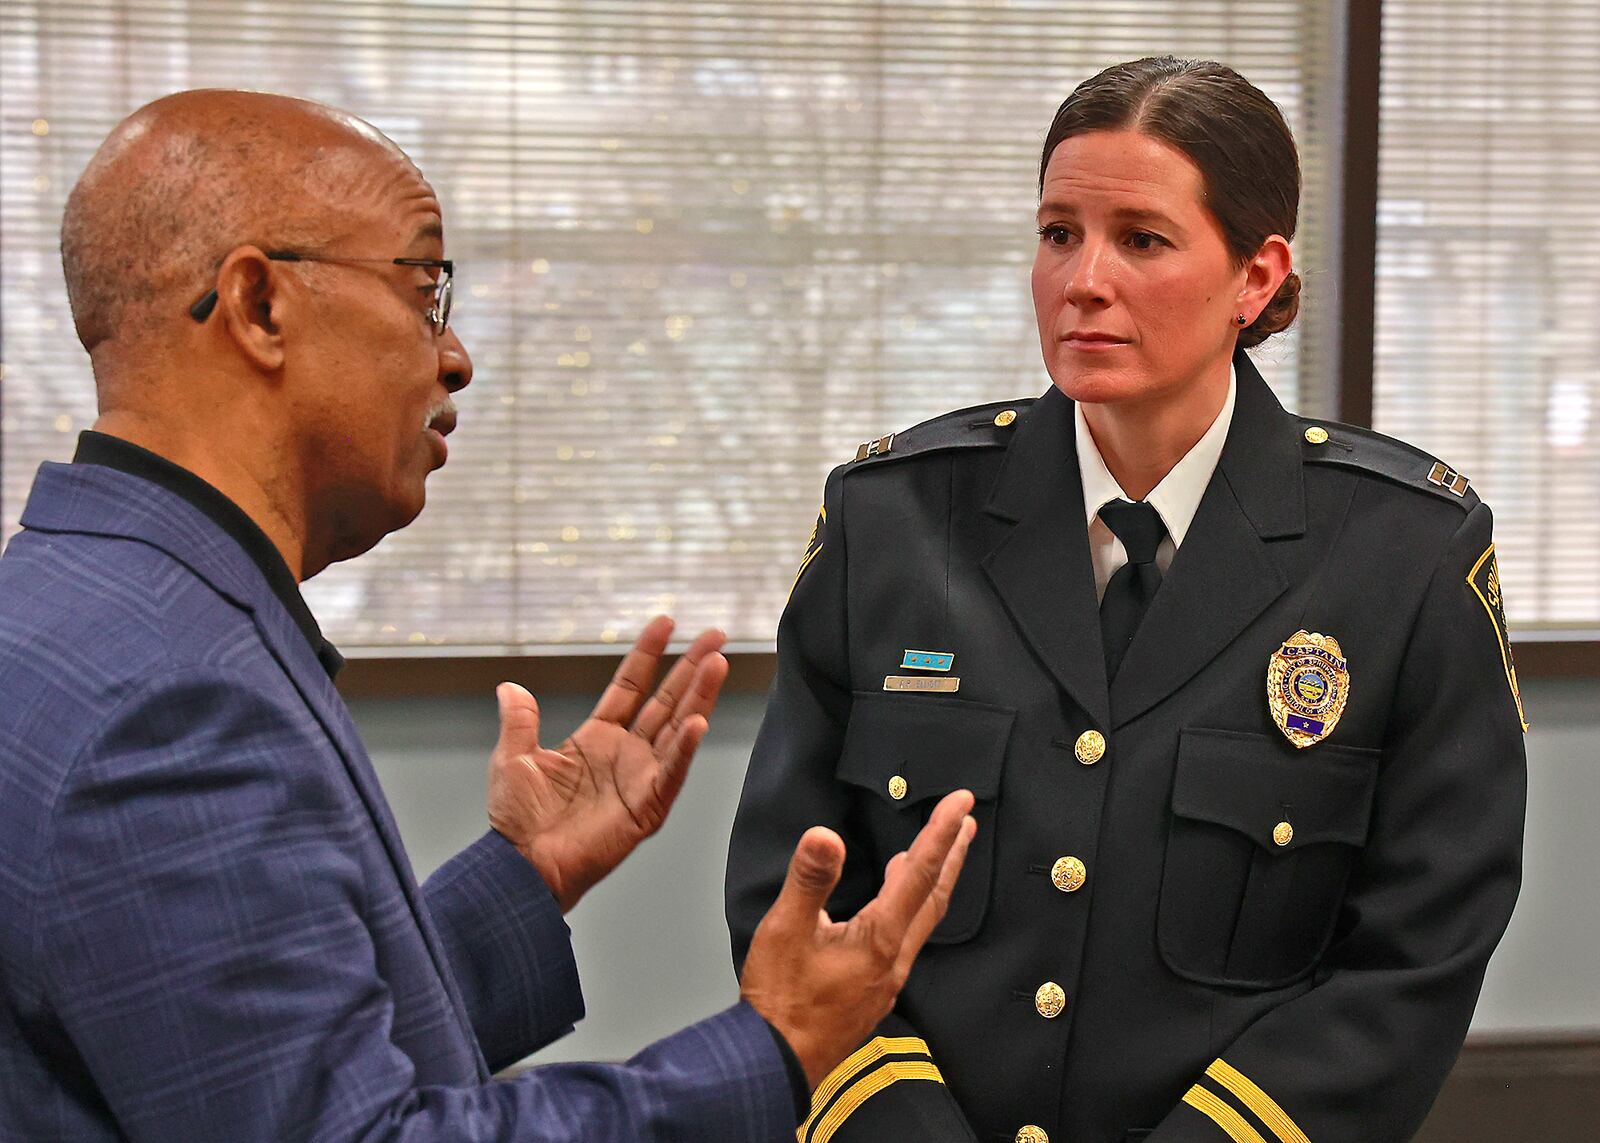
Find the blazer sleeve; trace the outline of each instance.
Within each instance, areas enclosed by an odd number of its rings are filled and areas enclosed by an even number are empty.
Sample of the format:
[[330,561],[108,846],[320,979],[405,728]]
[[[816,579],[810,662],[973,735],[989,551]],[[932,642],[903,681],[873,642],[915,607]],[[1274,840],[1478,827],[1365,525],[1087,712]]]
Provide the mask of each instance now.
[[492,830],[439,868],[421,887],[425,902],[441,938],[480,1047],[491,1071],[499,1071],[568,1033],[585,1012],[569,930],[554,896],[532,865],[500,834]]
[[[624,1065],[552,1065],[504,1082],[419,1086],[411,1060],[390,1038],[398,1013],[379,964],[375,927],[411,924],[407,917],[369,917],[368,881],[358,856],[363,830],[327,751],[257,678],[224,669],[195,669],[147,680],[122,702],[77,760],[54,800],[46,846],[49,875],[38,909],[35,956],[46,967],[45,996],[66,1041],[55,1050],[75,1055],[123,1136],[138,1143],[192,1138],[251,1141],[616,1140],[778,1141],[793,1132],[794,1108],[781,1056],[760,1016],[742,1004],[652,1046]],[[548,1019],[563,1018],[559,999]]]
[[1149,1139],[1151,1143],[1305,1143],[1309,1140],[1361,1139],[1367,1143],[1404,1143],[1420,1126],[1455,1060],[1468,1028],[1488,960],[1508,922],[1519,887],[1525,788],[1523,726],[1496,583],[1485,591],[1485,569],[1491,569],[1491,512],[1480,503],[1468,514],[1439,561],[1412,631],[1393,702],[1369,839],[1347,892],[1338,934],[1309,991],[1271,1011],[1225,1048]]
[[[750,762],[730,841],[725,902],[736,969],[742,967],[753,933],[780,890],[793,849],[807,828],[823,824],[839,832],[847,847],[845,870],[827,908],[835,919],[848,918],[874,897],[881,883],[881,872],[865,859],[847,789],[834,778],[852,705],[847,638],[847,597],[841,468],[829,477],[816,530],[808,544],[777,634],[777,673]],[[799,1143],[869,1143],[914,1138],[929,1143],[968,1143],[974,1137],[923,1040],[907,1020],[891,1014],[865,1043],[826,1078],[813,1093],[811,1113],[798,1132]]]

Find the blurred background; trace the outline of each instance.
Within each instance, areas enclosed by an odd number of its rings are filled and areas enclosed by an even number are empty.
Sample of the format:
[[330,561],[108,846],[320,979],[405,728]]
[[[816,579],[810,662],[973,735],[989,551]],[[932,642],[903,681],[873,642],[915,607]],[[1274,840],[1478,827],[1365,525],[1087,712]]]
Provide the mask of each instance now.
[[1307,287],[1297,331],[1258,350],[1258,363],[1284,402],[1302,413],[1373,425],[1444,457],[1495,507],[1501,569],[1530,722],[1531,799],[1525,897],[1492,967],[1469,1049],[1424,1139],[1590,1139],[1600,1116],[1600,840],[1600,510],[1600,0],[1077,0],[376,2],[361,0],[0,0],[0,543],[12,534],[38,463],[66,457],[95,414],[87,360],[73,339],[56,247],[64,196],[108,128],[141,103],[179,88],[240,85],[315,98],[362,114],[407,149],[439,191],[459,283],[453,320],[477,365],[447,469],[430,479],[429,509],[417,524],[306,588],[326,632],[353,660],[343,680],[422,876],[483,827],[483,766],[495,734],[492,683],[513,676],[543,695],[552,736],[586,713],[615,653],[653,613],[671,611],[686,632],[721,625],[738,651],[730,694],[668,829],[572,915],[592,1016],[546,1058],[618,1057],[735,997],[719,903],[725,840],[771,669],[772,636],[828,472],[859,443],[950,408],[1044,391],[1028,287],[1039,145],[1058,102],[1105,64],[1156,52],[1219,58],[1276,99],[1297,135],[1306,179],[1295,256]]

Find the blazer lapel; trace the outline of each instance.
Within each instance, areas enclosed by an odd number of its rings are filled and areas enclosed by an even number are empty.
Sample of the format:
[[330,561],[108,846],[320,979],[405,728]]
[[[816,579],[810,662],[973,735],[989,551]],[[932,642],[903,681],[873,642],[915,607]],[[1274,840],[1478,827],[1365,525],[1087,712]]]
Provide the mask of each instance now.
[[1241,351],[1234,358],[1238,389],[1233,420],[1219,461],[1186,537],[1143,620],[1111,688],[1112,728],[1119,727],[1153,707],[1203,669],[1290,585],[1269,541],[1302,535],[1305,529],[1304,486],[1296,420],[1285,413],[1247,356]]
[[1073,427],[1072,403],[1053,387],[1024,414],[984,511],[1015,524],[983,562],[983,568],[1024,637],[1058,682],[1099,726],[1109,726],[1110,709]]
[[138,477],[92,465],[44,464],[21,521],[24,528],[118,536],[158,546],[251,616],[264,643],[328,735],[377,832],[474,1056],[481,1079],[488,1076],[447,958],[421,897],[395,822],[347,709],[307,640],[243,549],[187,501]]
[[409,906],[470,1051],[480,1080],[487,1080],[488,1072],[449,961],[425,904],[394,819],[348,709],[300,628],[262,581],[263,598],[253,610],[256,624],[267,646],[333,742],[348,775],[375,826],[404,897]]

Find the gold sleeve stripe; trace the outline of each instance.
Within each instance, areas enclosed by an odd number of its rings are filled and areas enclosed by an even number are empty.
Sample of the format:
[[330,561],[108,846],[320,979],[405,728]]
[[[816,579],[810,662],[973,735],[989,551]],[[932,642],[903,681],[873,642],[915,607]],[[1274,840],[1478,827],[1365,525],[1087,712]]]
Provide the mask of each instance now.
[[808,1143],[828,1143],[839,1128],[866,1101],[886,1088],[901,1080],[919,1080],[943,1083],[942,1075],[932,1061],[904,1060],[891,1060],[863,1076],[838,1099],[818,1123]]
[[1219,1058],[1207,1070],[1206,1074],[1226,1088],[1277,1135],[1283,1143],[1309,1143],[1308,1138],[1280,1106],[1250,1079]]
[[1195,1085],[1185,1095],[1183,1101],[1208,1116],[1222,1128],[1235,1143],[1266,1143],[1261,1135],[1233,1108],[1207,1089]]
[[819,543],[816,547],[807,552],[795,575],[793,583],[791,586],[791,595],[794,586],[798,581],[810,564],[823,549],[823,545]]
[[827,1105],[863,1068],[893,1055],[920,1055],[931,1060],[931,1054],[925,1041],[919,1037],[875,1037],[860,1048],[833,1070],[816,1089],[812,1097],[812,1113],[800,1130],[799,1138],[803,1141],[812,1124]]

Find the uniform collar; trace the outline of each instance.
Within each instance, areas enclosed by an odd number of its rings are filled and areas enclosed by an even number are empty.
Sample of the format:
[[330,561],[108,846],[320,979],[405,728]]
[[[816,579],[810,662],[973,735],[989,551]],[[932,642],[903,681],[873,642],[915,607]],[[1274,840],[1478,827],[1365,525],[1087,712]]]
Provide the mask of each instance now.
[[[1228,388],[1224,405],[1207,431],[1145,498],[1157,510],[1175,547],[1181,546],[1219,461],[1232,423],[1238,388],[1238,370],[1230,363]],[[1087,524],[1092,526],[1100,508],[1114,500],[1134,500],[1120,486],[1106,465],[1087,424],[1081,403],[1074,403],[1075,442]]]

